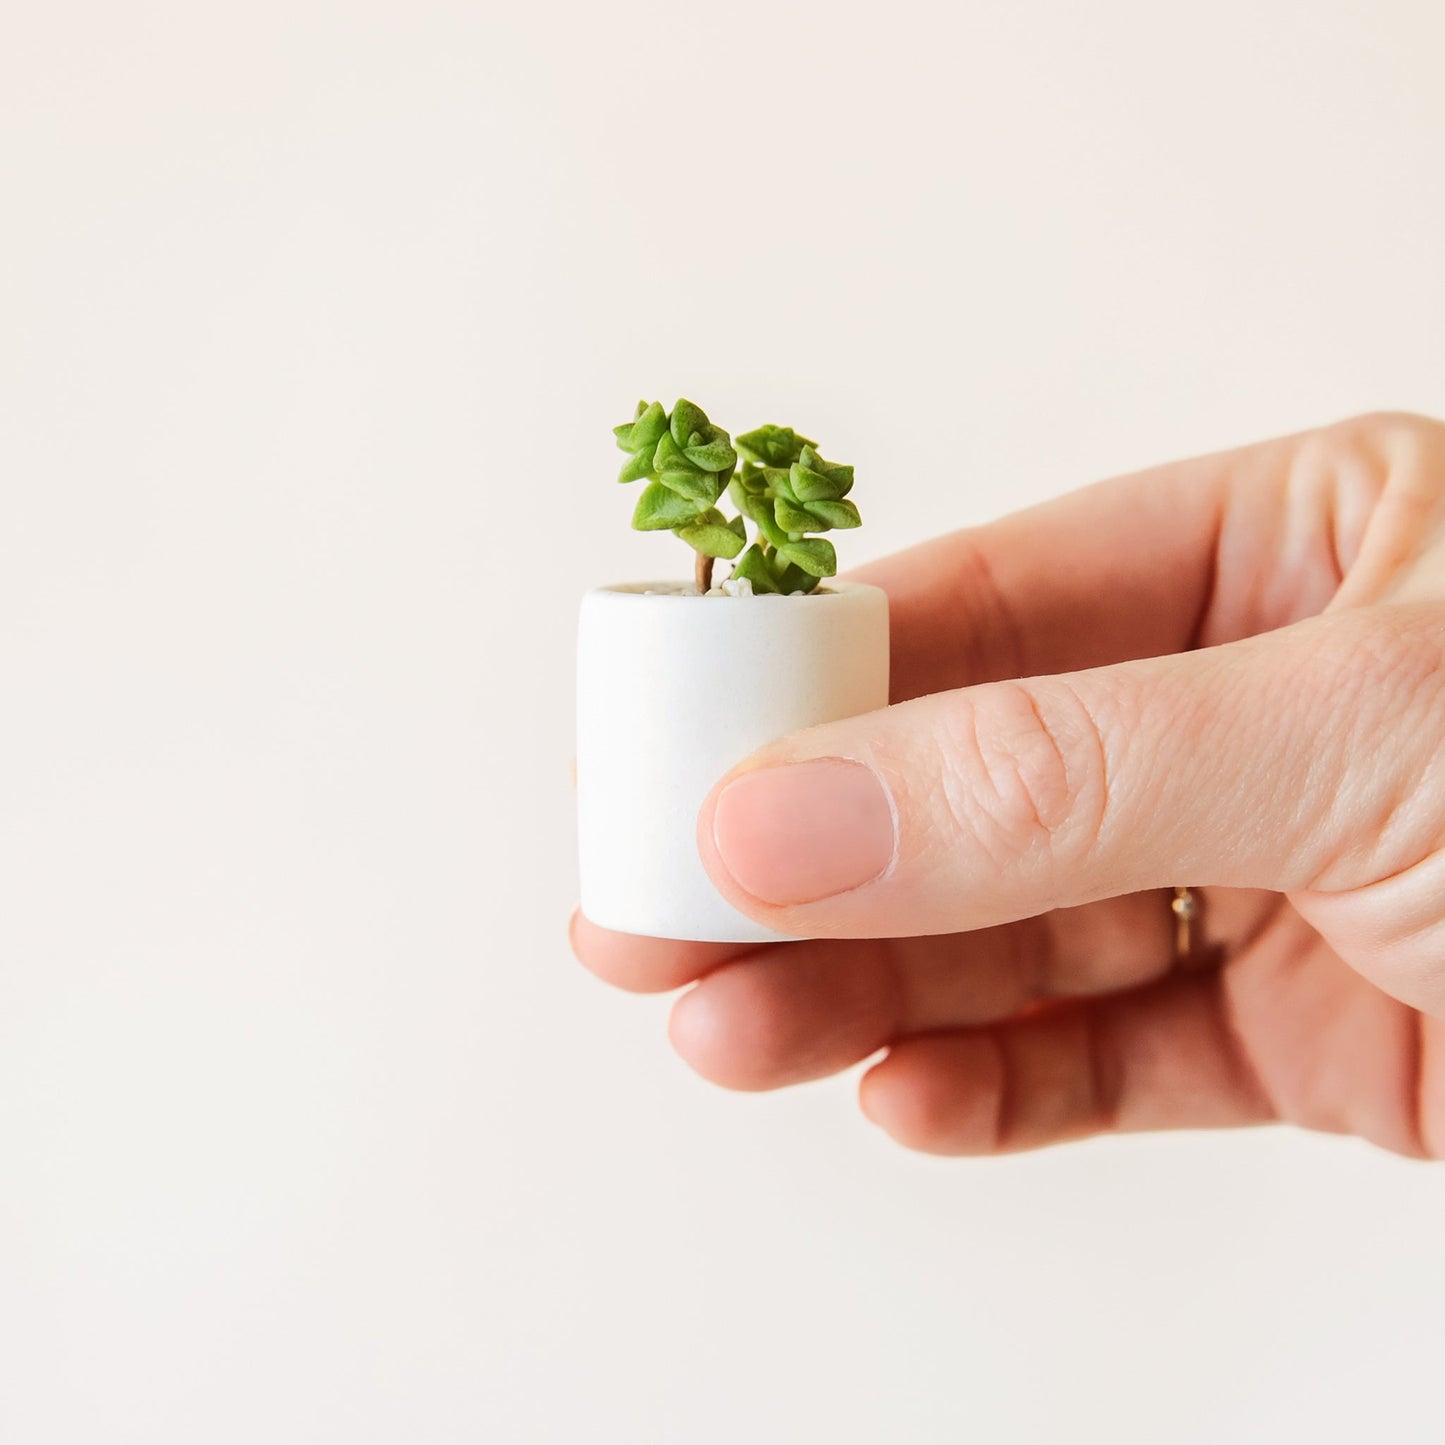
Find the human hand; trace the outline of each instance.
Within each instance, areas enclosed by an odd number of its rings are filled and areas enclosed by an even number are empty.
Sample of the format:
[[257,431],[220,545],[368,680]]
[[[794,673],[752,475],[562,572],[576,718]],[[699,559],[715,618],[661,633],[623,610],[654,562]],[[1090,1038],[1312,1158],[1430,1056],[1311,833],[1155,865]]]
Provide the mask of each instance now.
[[[862,1111],[905,1146],[967,1155],[1028,1148],[1104,1131],[1239,1125],[1276,1120],[1361,1136],[1409,1156],[1445,1156],[1445,424],[1387,414],[1106,482],[982,528],[947,536],[852,574],[889,592],[893,622],[892,703],[887,710],[801,732],[762,749],[721,780],[699,816],[699,848],[717,886],[744,914],[806,941],[752,947],[675,942],[610,933],[574,916],[572,938],[579,958],[605,981],[640,992],[692,986],[675,1004],[669,1031],[677,1051],[704,1076],[730,1088],[766,1089],[826,1076],[887,1049],[860,1081]],[[1168,889],[1202,884],[1204,949],[1176,959]]]

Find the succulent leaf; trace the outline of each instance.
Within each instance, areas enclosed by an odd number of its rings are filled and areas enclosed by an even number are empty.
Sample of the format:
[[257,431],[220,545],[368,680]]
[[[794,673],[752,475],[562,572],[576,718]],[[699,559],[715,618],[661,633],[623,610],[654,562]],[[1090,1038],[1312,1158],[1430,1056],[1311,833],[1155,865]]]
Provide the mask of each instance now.
[[807,532],[820,530],[817,521],[808,511],[794,506],[782,497],[777,497],[774,506],[774,516],[779,527],[790,534],[802,534]]
[[790,472],[791,486],[800,501],[806,504],[817,500],[832,501],[841,499],[845,489],[823,472],[804,467],[801,463],[795,463]]
[[775,495],[795,506],[800,504],[800,499],[793,487],[790,476],[788,471],[783,469],[768,469],[765,473],[768,484]]
[[773,467],[787,467],[798,458],[800,450],[804,445],[812,445],[807,439],[800,436],[791,428],[768,424],[741,435],[736,440],[738,450],[754,462]]
[[[855,504],[846,500],[828,501],[821,500],[807,503],[805,510],[826,525],[827,529],[855,528],[861,525],[861,517]],[[810,530],[821,530],[815,526]]]
[[757,527],[763,538],[771,546],[776,547],[788,540],[787,531],[778,525],[774,513],[774,503],[765,496],[749,496],[744,511]]
[[681,449],[673,439],[669,431],[665,430],[660,436],[656,444],[653,456],[654,467],[660,472],[675,464],[687,464]]
[[647,486],[639,498],[632,520],[633,529],[645,531],[656,530],[670,530],[691,522],[707,509],[669,489],[660,481],[654,481]]
[[676,535],[696,551],[710,557],[730,559],[737,556],[743,550],[744,541],[728,523],[715,509],[704,514],[694,522],[675,529]]
[[759,545],[755,543],[748,547],[734,567],[731,575],[733,579],[751,581],[754,594],[771,594],[780,590],[772,568]]
[[778,590],[785,594],[808,593],[815,589],[818,584],[819,579],[794,564],[788,564],[778,575]]
[[654,475],[650,450],[644,450],[629,457],[618,474],[618,482],[627,483],[642,479],[651,479]]
[[710,507],[717,499],[721,489],[720,478],[714,473],[703,472],[685,466],[669,468],[661,473],[659,479],[664,486],[680,495],[705,507]]
[[683,453],[691,463],[706,472],[731,471],[736,462],[736,451],[724,442],[712,441],[685,448]]
[[680,449],[686,447],[694,433],[699,433],[709,426],[708,418],[701,408],[685,399],[679,399],[673,409],[670,420],[670,429],[673,440]]
[[658,421],[666,426],[666,416],[659,403],[648,404],[639,400],[633,420],[612,429],[619,448],[629,451],[635,451],[648,444],[648,437],[655,441]]
[[789,540],[777,548],[778,554],[784,561],[793,564],[814,577],[835,576],[837,567],[835,550],[830,542],[821,538],[809,538],[794,542]]
[[659,402],[653,402],[641,413],[633,424],[630,441],[634,451],[653,446],[667,428],[668,422],[667,416]]

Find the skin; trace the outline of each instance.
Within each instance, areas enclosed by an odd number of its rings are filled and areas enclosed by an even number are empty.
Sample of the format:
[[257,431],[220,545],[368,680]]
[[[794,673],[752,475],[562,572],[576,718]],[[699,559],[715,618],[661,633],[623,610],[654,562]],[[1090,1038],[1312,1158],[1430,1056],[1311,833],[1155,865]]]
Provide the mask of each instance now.
[[[1445,424],[1415,416],[1376,415],[1103,483],[984,527],[950,534],[852,574],[889,592],[892,610],[892,704],[887,710],[780,739],[734,771],[839,757],[872,769],[890,794],[899,829],[892,863],[873,882],[815,901],[768,903],[745,891],[717,851],[713,822],[721,780],[699,817],[699,849],[718,888],[747,915],[809,941],[753,947],[672,942],[610,933],[575,915],[570,936],[580,961],[611,985],[642,992],[684,989],[669,1023],[673,1047],[701,1075],[730,1089],[767,1090],[833,1074],[879,1054],[859,1083],[862,1113],[907,1148],[967,1156],[1028,1149],[1103,1132],[1284,1123],[1359,1136],[1410,1157],[1445,1156]],[[1206,946],[1176,960],[1168,902],[1172,884],[1199,888]]]

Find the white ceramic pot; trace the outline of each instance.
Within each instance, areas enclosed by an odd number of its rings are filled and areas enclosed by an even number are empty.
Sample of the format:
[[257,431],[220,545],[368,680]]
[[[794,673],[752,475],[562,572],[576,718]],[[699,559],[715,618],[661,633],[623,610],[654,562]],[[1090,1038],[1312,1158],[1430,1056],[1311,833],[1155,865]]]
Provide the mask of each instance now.
[[685,595],[676,584],[645,583],[598,589],[583,597],[579,626],[577,784],[582,912],[598,925],[635,934],[690,940],[760,942],[782,937],[744,917],[717,892],[702,867],[696,843],[697,817],[707,794],[726,772],[758,747],[791,731],[884,707],[888,701],[889,637],[887,596],[880,588],[837,581],[808,595],[742,597]]

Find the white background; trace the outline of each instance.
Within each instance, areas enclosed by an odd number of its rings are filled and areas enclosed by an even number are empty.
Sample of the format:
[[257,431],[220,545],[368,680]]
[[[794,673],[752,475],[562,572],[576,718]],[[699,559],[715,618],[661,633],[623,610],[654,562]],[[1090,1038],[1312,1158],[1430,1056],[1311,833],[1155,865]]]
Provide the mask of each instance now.
[[1445,411],[1445,17],[1431,0],[1283,3],[534,3],[7,4],[0,8],[0,1440],[6,1442],[577,1442],[1437,1440],[1445,1306],[1445,1174],[1346,1141],[1277,1131],[1104,1141],[996,1163],[911,1158],[858,1118],[849,1079],[764,1098],[714,1092],[668,1054],[664,1002],[610,993],[570,962],[563,931],[575,888],[570,797],[572,623],[582,587],[687,565],[671,539],[630,535],[608,430],[639,397],[692,395],[725,421],[792,420],[857,465],[866,529],[843,540],[854,562],[1109,473],[1383,406]]

